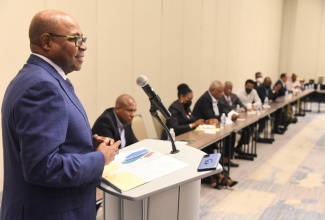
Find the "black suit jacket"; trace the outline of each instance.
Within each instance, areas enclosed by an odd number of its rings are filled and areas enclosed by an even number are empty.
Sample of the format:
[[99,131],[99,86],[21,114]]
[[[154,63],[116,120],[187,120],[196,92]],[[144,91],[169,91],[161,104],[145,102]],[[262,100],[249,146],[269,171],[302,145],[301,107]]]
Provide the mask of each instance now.
[[230,100],[231,98],[232,105],[229,105],[229,104],[226,99],[224,95],[219,99],[219,102],[227,106],[233,110],[236,109],[237,104],[238,105],[242,108],[247,109],[245,105],[243,105],[243,104],[236,94],[232,93],[230,95]]
[[284,87],[281,80],[279,80],[275,83],[274,87],[275,86],[279,84],[282,86],[280,90],[277,92],[277,96],[284,96],[286,91],[287,91],[287,90],[285,86]]
[[[98,118],[95,122],[92,128],[92,132],[93,134],[97,134],[100,136],[109,137],[115,140],[116,141],[121,139],[117,124],[117,123],[114,112],[114,108],[109,108],[104,111]],[[137,138],[136,138],[132,129],[131,124],[125,126],[125,138],[126,142],[125,147],[137,142],[138,142]]]
[[272,89],[270,88],[266,88],[262,83],[261,86],[260,86],[256,89],[259,96],[263,104],[266,96],[270,100],[275,100],[277,98],[277,94],[272,92]]
[[257,81],[255,81],[254,84],[254,89],[256,90],[259,86]]
[[231,110],[232,109],[228,106],[220,102],[220,99],[218,102],[219,115],[215,115],[212,104],[212,99],[207,90],[197,101],[195,104],[193,111],[193,116],[198,119],[202,119],[206,120],[208,119],[215,118],[219,120],[220,121],[221,114],[224,113],[227,115]]
[[176,136],[187,132],[191,130],[192,130],[189,126],[189,124],[195,122],[196,120],[196,118],[191,114],[191,110],[189,107],[187,110],[189,113],[189,118],[183,108],[180,104],[178,100],[176,100],[170,105],[169,110],[172,115],[170,119],[167,120],[167,124],[166,122],[168,128],[174,128],[174,129]]

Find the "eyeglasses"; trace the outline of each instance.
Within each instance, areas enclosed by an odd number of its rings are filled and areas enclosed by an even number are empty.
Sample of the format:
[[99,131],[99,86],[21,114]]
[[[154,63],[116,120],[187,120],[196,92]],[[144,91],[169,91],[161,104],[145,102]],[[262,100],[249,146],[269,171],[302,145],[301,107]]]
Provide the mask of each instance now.
[[78,47],[82,46],[83,43],[86,43],[87,37],[84,37],[76,35],[72,36],[73,35],[61,35],[53,33],[49,33],[50,36],[57,37],[64,37],[70,40],[70,39],[74,39],[75,43],[75,46]]

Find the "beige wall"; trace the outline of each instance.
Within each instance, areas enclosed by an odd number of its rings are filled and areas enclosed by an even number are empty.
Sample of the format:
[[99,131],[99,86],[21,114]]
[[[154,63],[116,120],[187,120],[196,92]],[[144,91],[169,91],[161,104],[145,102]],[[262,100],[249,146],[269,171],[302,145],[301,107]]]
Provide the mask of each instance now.
[[[134,96],[138,103],[138,112],[143,115],[150,138],[156,138],[151,117],[149,113],[149,102],[142,89],[134,83],[139,75],[146,75],[151,85],[160,96],[167,107],[176,97],[176,86],[183,82],[188,83],[194,92],[194,102],[207,89],[211,81],[218,79],[222,81],[228,80],[233,81],[235,91],[241,89],[246,78],[253,78],[256,71],[260,71],[266,76],[277,78],[280,71],[295,71],[314,76],[323,72],[325,63],[319,61],[325,56],[324,27],[325,18],[323,0],[182,0],[136,0],[58,1],[34,0],[32,4],[26,1],[10,0],[0,0],[0,19],[2,51],[0,55],[0,95],[1,99],[8,84],[25,62],[29,54],[28,39],[27,35],[29,22],[36,12],[43,9],[61,9],[71,14],[79,21],[84,33],[88,38],[87,44],[88,48],[83,69],[79,72],[72,73],[69,77],[73,82],[77,93],[85,107],[91,124],[104,109],[113,105],[117,96],[124,92]],[[297,5],[296,9],[289,18],[283,10],[293,5]],[[313,56],[302,60],[301,51],[307,48]],[[285,34],[285,25],[293,28],[295,32],[289,38]],[[310,25],[302,24],[305,18],[312,16]],[[304,28],[309,28],[310,36],[302,36]],[[3,170],[0,169],[0,192],[2,187]],[[3,163],[0,158],[1,168]]]
[[325,0],[284,0],[284,9],[281,53],[280,62],[280,71],[292,73],[295,72],[300,76],[304,78],[308,81],[311,79],[317,80],[319,76],[325,76]]

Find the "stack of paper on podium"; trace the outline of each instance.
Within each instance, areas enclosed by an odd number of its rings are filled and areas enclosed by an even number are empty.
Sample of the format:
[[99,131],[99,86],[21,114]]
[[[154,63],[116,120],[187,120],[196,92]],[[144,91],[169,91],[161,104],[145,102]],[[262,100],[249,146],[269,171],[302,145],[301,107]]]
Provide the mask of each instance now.
[[110,185],[114,188],[119,191],[127,191],[131,189],[139,186],[160,177],[168,174],[185,167],[189,165],[188,164],[163,154],[150,149],[151,148],[141,148],[131,151],[124,151],[118,155],[116,155],[114,161],[104,167],[103,176],[102,174],[103,181]]

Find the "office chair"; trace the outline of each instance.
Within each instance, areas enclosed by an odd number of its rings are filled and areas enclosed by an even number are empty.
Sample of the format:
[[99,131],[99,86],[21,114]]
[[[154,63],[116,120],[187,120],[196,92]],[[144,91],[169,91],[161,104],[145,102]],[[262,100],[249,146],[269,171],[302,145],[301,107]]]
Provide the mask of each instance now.
[[[164,129],[163,128],[159,122],[152,116],[151,115],[154,125],[157,136],[157,139],[161,139],[161,136]],[[160,111],[157,111],[157,113],[160,118],[165,125],[166,123],[166,118],[162,115]]]
[[135,115],[132,121],[132,128],[135,135],[139,141],[143,140],[144,139],[148,139],[148,135],[145,127],[143,119],[141,115],[142,114],[139,114]]

